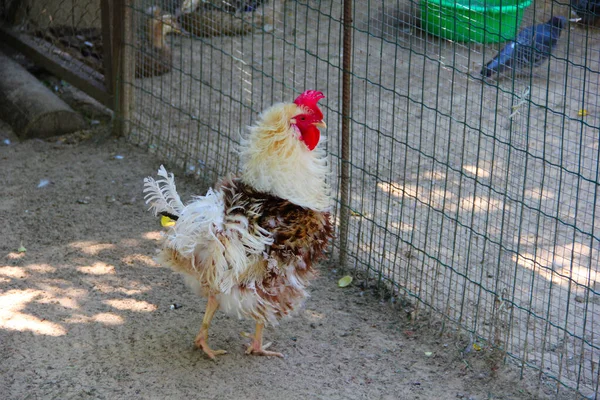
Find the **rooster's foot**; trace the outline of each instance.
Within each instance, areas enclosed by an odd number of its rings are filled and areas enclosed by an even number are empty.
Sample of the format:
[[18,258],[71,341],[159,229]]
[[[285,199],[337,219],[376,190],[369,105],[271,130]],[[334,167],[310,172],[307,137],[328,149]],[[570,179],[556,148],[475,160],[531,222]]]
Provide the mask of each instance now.
[[278,352],[268,351],[265,349],[269,347],[271,343],[266,344],[268,345],[263,346],[257,345],[253,341],[248,347],[245,353],[245,354],[249,355],[268,356],[272,356],[277,357],[284,358],[283,354]]
[[227,354],[227,350],[212,350],[208,345],[205,338],[201,337],[197,337],[194,343],[195,344],[195,348],[200,349],[202,349],[204,352],[210,359],[215,360],[216,356],[220,355]]
[[247,355],[270,356],[275,357],[279,357],[284,358],[284,354],[277,352],[267,351],[266,349],[271,346],[272,343],[268,343],[263,346],[262,343],[262,335],[258,338],[247,333],[243,332],[242,336],[253,339],[251,340],[253,341],[249,344],[245,353]]

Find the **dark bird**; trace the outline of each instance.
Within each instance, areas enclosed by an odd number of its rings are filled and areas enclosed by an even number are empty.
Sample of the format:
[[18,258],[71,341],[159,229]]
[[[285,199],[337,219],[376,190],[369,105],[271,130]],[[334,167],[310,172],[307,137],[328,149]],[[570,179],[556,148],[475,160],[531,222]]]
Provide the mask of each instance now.
[[586,25],[597,25],[600,21],[600,0],[571,0],[570,2],[572,10],[574,11],[581,20],[580,22]]
[[490,77],[494,74],[503,74],[508,70],[513,69],[517,74],[528,72],[532,66],[537,67],[547,60],[556,46],[562,31],[567,23],[566,18],[561,16],[557,17],[552,17],[548,22],[525,28],[518,34],[516,39],[501,49],[497,56],[490,61],[482,68],[481,73],[482,77]]

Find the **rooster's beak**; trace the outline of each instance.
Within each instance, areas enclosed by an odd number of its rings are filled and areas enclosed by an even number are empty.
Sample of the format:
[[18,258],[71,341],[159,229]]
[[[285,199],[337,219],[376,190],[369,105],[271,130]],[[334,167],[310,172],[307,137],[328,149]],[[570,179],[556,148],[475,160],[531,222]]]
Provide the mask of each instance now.
[[314,123],[315,126],[321,128],[325,129],[326,127],[327,129],[327,126],[325,122],[321,120],[321,121]]

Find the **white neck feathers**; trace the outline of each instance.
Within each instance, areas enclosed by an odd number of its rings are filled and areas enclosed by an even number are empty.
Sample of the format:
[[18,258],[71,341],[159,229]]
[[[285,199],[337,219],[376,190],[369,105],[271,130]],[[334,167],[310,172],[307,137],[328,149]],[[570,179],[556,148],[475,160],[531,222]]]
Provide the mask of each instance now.
[[329,187],[325,180],[328,173],[327,159],[321,143],[311,152],[299,138],[300,134],[294,126],[290,126],[289,121],[294,115],[300,114],[304,111],[294,104],[276,104],[262,114],[259,118],[259,122],[249,128],[250,134],[242,140],[240,153],[242,166],[241,180],[261,192],[266,192],[289,201],[300,206],[320,211],[328,210],[330,206]]

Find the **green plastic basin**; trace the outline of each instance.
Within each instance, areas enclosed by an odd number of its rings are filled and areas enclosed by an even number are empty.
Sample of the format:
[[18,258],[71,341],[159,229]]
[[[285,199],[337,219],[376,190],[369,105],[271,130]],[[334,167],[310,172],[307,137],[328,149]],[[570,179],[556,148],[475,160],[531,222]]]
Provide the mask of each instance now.
[[501,42],[513,39],[518,32],[525,9],[530,6],[532,0],[470,0],[451,1],[443,0],[421,0],[422,21],[427,32],[446,39],[463,42],[469,41],[483,43]]

